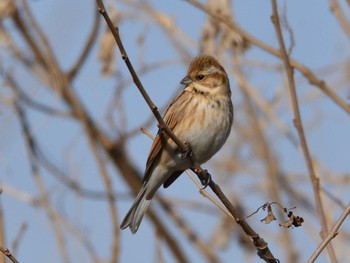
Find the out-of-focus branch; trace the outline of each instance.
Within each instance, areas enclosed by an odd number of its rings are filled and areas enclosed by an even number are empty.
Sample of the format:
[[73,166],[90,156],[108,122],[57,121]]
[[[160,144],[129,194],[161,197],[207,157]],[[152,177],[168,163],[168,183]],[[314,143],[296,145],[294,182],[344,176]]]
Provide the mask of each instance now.
[[[102,0],[97,0],[97,3],[99,11],[104,18],[112,33],[120,50],[122,58],[125,62],[133,78],[134,82],[155,116],[159,124],[159,128],[163,130],[177,145],[181,151],[186,152],[190,150],[188,144],[178,139],[165,123],[157,109],[157,108],[150,98],[143,86],[136,73],[128,57],[125,49],[119,35],[119,28],[115,26],[109,17]],[[219,198],[248,236],[253,240],[254,244],[258,251],[259,256],[267,262],[274,262],[278,261],[274,257],[269,249],[267,244],[249,225],[244,219],[240,219],[241,217],[237,209],[233,206],[217,184],[212,180],[210,180],[209,185],[212,190]],[[207,171],[201,168],[193,153],[190,158],[193,164],[193,170],[198,176],[202,182],[207,182],[210,175]]]
[[313,263],[324,249],[328,246],[330,241],[338,235],[338,231],[340,227],[343,223],[350,213],[350,202],[342,214],[336,222],[329,232],[327,236],[325,236],[323,240],[317,248],[316,250],[307,262],[309,263]]
[[11,82],[11,85],[16,88],[16,92],[18,92],[18,99],[25,103],[32,108],[41,112],[44,114],[62,117],[67,118],[72,118],[74,117],[72,113],[59,110],[41,103],[35,101],[22,90],[19,89],[18,85],[15,84],[13,78],[8,74],[6,74],[6,77],[7,81]]
[[80,55],[73,66],[72,67],[67,73],[68,79],[72,80],[77,74],[84,64],[87,58],[91,51],[92,47],[96,41],[97,39],[100,23],[99,14],[94,8],[94,13],[95,13],[93,25],[92,29],[83,49]]
[[[256,141],[252,141],[252,147],[254,147],[256,152],[259,157],[263,162],[265,167],[265,173],[268,191],[271,199],[282,205],[282,201],[278,187],[278,177],[279,173],[278,168],[276,157],[273,153],[272,149],[269,145],[260,120],[259,120],[257,112],[253,104],[253,100],[246,91],[247,89],[246,87],[248,84],[243,74],[237,55],[233,54],[233,59],[237,65],[234,70],[235,79],[239,87],[242,91],[244,96],[244,104],[247,109],[247,116],[250,116],[251,128],[254,132],[254,136],[256,139]],[[286,248],[286,254],[288,255],[285,259],[286,263],[287,262],[293,263],[298,261],[297,254],[291,238],[291,235],[288,230],[282,230],[280,235],[282,242],[281,241],[282,247]],[[283,215],[282,210],[277,210],[281,218]]]
[[40,64],[44,68],[47,64],[46,58],[45,56],[40,49],[38,43],[36,42],[35,41],[30,32],[31,32],[19,12],[18,8],[16,8],[16,10],[13,15],[12,18],[17,28],[20,32],[21,34],[24,38],[30,49],[33,53],[36,58],[36,59]]
[[63,262],[68,263],[70,262],[66,245],[63,234],[58,223],[58,219],[56,214],[53,210],[48,198],[48,193],[45,187],[36,162],[36,156],[33,139],[32,133],[24,111],[16,100],[14,103],[14,108],[18,116],[20,123],[23,135],[23,137],[25,140],[28,151],[28,157],[30,164],[31,171],[33,178],[40,193],[41,197],[42,204],[46,212],[54,234],[56,238],[57,244],[60,250]]
[[[283,58],[282,53],[278,50],[263,42],[255,38],[238,26],[234,21],[230,21],[221,16],[208,8],[206,6],[195,0],[185,0],[192,5],[208,14],[225,25],[234,32],[239,34],[251,44],[261,49],[262,49],[276,57]],[[302,64],[295,60],[289,59],[291,66],[299,70],[309,82],[317,87],[328,96],[339,106],[348,114],[350,115],[350,105],[336,94],[323,80],[318,79],[312,71],[308,68]]]
[[[321,235],[323,238],[328,231],[328,229],[324,207],[321,196],[320,185],[320,180],[318,174],[316,174],[313,161],[309,150],[304,131],[299,106],[294,80],[294,74],[284,42],[278,14],[277,5],[276,0],[272,0],[272,13],[271,19],[275,29],[279,44],[282,57],[286,72],[292,105],[294,117],[294,123],[296,127],[299,137],[301,146],[307,166],[310,178],[313,188],[314,195],[318,213],[322,228]],[[329,254],[333,262],[337,262],[336,258],[335,253],[332,246],[329,246]]]
[[163,30],[166,35],[178,52],[179,55],[183,61],[187,61],[190,56],[189,48],[197,49],[197,46],[194,40],[188,36],[178,28],[174,20],[160,11],[156,9],[146,1],[142,1],[137,7],[142,9],[149,14],[151,18],[155,20]]
[[334,14],[343,30],[345,34],[349,39],[350,41],[350,23],[347,19],[338,1],[339,0],[329,0],[329,2],[331,10]]
[[103,160],[100,153],[99,148],[95,141],[89,138],[89,143],[97,162],[100,174],[104,183],[106,191],[108,197],[107,202],[108,200],[108,206],[110,214],[111,221],[112,235],[111,255],[110,262],[113,263],[118,261],[119,251],[120,243],[119,245],[120,237],[120,232],[118,220],[118,216],[114,201],[115,201],[113,193],[113,186],[112,181],[108,172],[106,168],[106,165]]
[[17,233],[15,238],[12,243],[12,250],[14,254],[18,254],[15,252],[17,252],[19,245],[22,240],[25,233],[27,229],[27,225],[28,226],[26,223],[22,223]]
[[208,262],[215,263],[221,262],[220,261],[216,254],[214,250],[201,240],[200,238],[185,220],[172,208],[171,204],[162,199],[159,199],[160,203],[163,208],[168,214],[175,222],[184,235],[189,241],[190,242],[207,258]]

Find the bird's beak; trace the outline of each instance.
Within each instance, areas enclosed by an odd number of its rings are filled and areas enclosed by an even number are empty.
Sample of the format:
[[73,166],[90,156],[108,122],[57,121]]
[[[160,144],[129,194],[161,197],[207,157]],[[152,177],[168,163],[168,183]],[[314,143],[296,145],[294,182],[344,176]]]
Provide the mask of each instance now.
[[194,81],[189,77],[191,76],[186,75],[188,76],[184,77],[180,83],[184,85],[188,85]]

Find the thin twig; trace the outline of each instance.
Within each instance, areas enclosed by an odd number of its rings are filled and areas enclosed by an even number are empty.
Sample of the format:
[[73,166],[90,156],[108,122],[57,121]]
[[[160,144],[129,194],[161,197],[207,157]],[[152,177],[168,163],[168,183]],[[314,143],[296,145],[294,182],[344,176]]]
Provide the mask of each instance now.
[[19,245],[19,244],[23,239],[23,237],[28,227],[29,226],[25,223],[22,223],[12,243],[12,250],[14,254],[18,254],[15,252],[17,252]]
[[338,235],[338,230],[343,223],[344,221],[350,213],[350,202],[347,207],[331,229],[328,234],[323,240],[317,248],[316,250],[307,262],[309,263],[313,263],[324,249],[325,248],[328,246],[330,241]]
[[[320,180],[318,174],[316,174],[313,161],[309,150],[304,131],[299,106],[294,79],[294,74],[284,42],[281,28],[277,8],[277,4],[276,0],[272,0],[272,13],[271,19],[275,29],[279,44],[282,57],[286,72],[292,105],[294,117],[294,123],[296,127],[300,141],[301,146],[307,166],[310,178],[312,184],[318,215],[319,215],[322,228],[321,234],[322,238],[328,231],[327,223],[323,203],[321,197],[320,184]],[[331,245],[329,248],[329,252],[332,262],[337,262],[335,254]]]
[[[247,80],[243,75],[243,71],[239,62],[238,56],[233,52],[232,58],[237,66],[233,69],[234,73],[239,78],[235,78],[238,87],[242,90],[245,108],[249,117],[249,122],[251,126],[251,130],[255,132],[253,136],[257,140],[251,142],[252,147],[257,153],[257,154],[262,161],[266,178],[266,185],[271,199],[277,201],[277,204],[283,203],[279,189],[278,180],[280,176],[278,162],[274,152],[268,143],[266,133],[263,127],[261,119],[259,119],[258,112],[253,102],[254,98],[248,94],[247,89],[249,89]],[[296,262],[298,257],[296,248],[293,244],[290,231],[280,231],[281,247],[286,247],[286,255],[284,260],[287,262]],[[281,219],[284,215],[282,210],[276,210]],[[272,107],[263,100],[262,100],[268,107]],[[275,111],[271,110],[271,112],[275,114]],[[287,138],[293,138],[292,136]]]
[[72,80],[77,74],[82,67],[87,58],[91,51],[93,45],[97,39],[100,23],[99,14],[95,9],[94,11],[95,15],[93,25],[93,27],[87,40],[83,49],[81,50],[83,50],[73,66],[72,67],[68,72],[67,75],[70,80]]
[[8,249],[4,247],[0,246],[0,252],[4,254],[6,256],[11,260],[11,262],[15,263],[19,263],[19,262],[12,254],[9,249]]
[[27,94],[22,90],[19,87],[15,81],[15,79],[8,73],[4,73],[4,77],[8,83],[11,87],[12,88],[16,90],[17,95],[17,99],[24,103],[25,103],[33,109],[37,110],[43,113],[44,114],[66,118],[72,118],[74,117],[72,113],[64,111],[59,110],[42,103],[38,102],[34,100]]
[[28,152],[28,157],[30,164],[31,173],[39,192],[40,192],[42,203],[47,215],[54,234],[56,239],[57,245],[62,253],[61,254],[63,262],[69,263],[70,261],[66,244],[63,233],[58,222],[58,217],[53,209],[48,197],[48,193],[45,187],[44,182],[39,170],[40,170],[36,162],[36,154],[34,146],[33,137],[26,115],[24,111],[17,101],[14,102],[14,108],[18,116]]
[[146,102],[152,111],[159,124],[159,128],[165,131],[169,136],[179,147],[183,151],[187,151],[189,147],[185,143],[178,139],[165,123],[160,114],[155,104],[154,104],[144,88],[127,54],[123,44],[119,35],[119,28],[114,25],[106,11],[102,0],[97,0],[98,8],[99,11],[104,18],[114,37],[121,53],[121,56],[125,63],[132,77],[135,84],[144,98]]
[[108,197],[107,201],[111,220],[112,238],[111,252],[110,263],[117,262],[120,250],[120,232],[118,218],[118,214],[116,209],[114,196],[113,191],[113,186],[112,181],[107,169],[107,166],[101,155],[97,142],[93,140],[89,136],[89,144],[91,148],[93,154],[96,160],[99,171],[106,189],[106,193]]

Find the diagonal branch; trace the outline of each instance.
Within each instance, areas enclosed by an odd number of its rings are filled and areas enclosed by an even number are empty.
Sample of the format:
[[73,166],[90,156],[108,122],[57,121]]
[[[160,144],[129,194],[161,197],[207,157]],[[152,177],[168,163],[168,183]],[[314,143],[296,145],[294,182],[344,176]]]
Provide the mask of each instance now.
[[331,240],[337,236],[339,228],[343,223],[350,213],[350,202],[344,211],[332,228],[328,234],[320,244],[317,249],[310,258],[307,262],[309,263],[313,263],[324,249],[328,245]]
[[347,19],[343,10],[338,1],[339,0],[329,0],[329,4],[332,12],[333,12],[344,32],[346,36],[350,39],[350,23]]
[[[292,105],[294,116],[294,124],[296,127],[300,141],[301,146],[307,166],[310,178],[313,188],[314,195],[316,203],[317,211],[320,218],[322,228],[321,235],[323,239],[328,231],[326,218],[324,208],[323,202],[321,196],[320,184],[320,180],[318,175],[315,171],[314,164],[309,150],[304,131],[299,106],[294,79],[294,74],[284,42],[281,28],[277,8],[277,4],[276,0],[271,0],[272,2],[273,15],[271,17],[272,22],[275,28],[276,33],[280,47],[280,53],[281,53],[286,72]],[[332,246],[330,244],[329,249],[329,254],[333,262],[337,262],[335,254]]]
[[99,14],[95,9],[95,15],[93,25],[93,27],[87,40],[83,49],[83,50],[75,63],[72,67],[67,74],[67,75],[70,80],[74,78],[77,74],[83,65],[91,51],[91,49],[97,38],[100,24]]
[[121,56],[125,63],[132,77],[135,84],[144,98],[146,102],[152,111],[159,124],[159,128],[165,131],[169,136],[178,146],[183,152],[187,151],[189,147],[185,143],[178,139],[165,123],[160,114],[157,107],[152,101],[142,84],[127,54],[123,44],[119,35],[119,28],[114,26],[114,25],[106,11],[102,0],[97,0],[98,9],[101,14],[104,18],[114,37],[121,53]]
[[4,247],[0,246],[0,252],[4,255],[10,260],[12,261],[10,262],[16,263],[20,263],[17,260],[12,254],[9,249]]

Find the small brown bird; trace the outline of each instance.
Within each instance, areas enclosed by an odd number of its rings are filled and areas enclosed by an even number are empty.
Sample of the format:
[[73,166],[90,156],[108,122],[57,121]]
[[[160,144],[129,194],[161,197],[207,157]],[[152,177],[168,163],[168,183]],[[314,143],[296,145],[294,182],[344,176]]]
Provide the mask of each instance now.
[[[204,55],[195,58],[190,65],[186,76],[180,83],[186,86],[181,93],[174,99],[168,107],[163,118],[165,122],[179,139],[189,144],[198,162],[201,164],[209,160],[224,144],[230,133],[233,120],[233,108],[231,100],[231,92],[228,78],[224,69],[213,56]],[[186,169],[192,168],[192,163],[188,158],[184,158],[181,152],[173,141],[163,131],[159,130],[151,148],[147,162],[145,173],[141,190],[137,196],[135,201],[129,210],[121,225],[121,230],[130,227],[132,234],[136,233],[143,217],[146,212],[155,193],[162,184],[166,188],[172,184]]]

